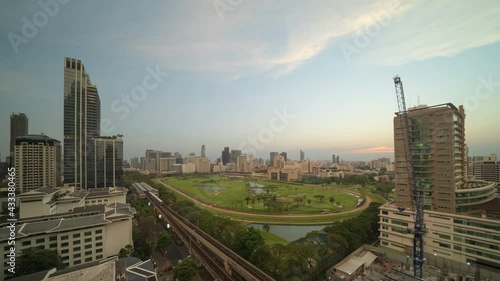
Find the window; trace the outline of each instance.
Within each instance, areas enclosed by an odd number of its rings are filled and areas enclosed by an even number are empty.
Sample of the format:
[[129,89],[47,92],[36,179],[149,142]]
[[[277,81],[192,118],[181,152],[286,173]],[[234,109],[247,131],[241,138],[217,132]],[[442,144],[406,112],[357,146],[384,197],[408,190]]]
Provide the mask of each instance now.
[[22,246],[26,246],[31,245],[31,241],[24,241],[23,243],[22,241]]
[[74,265],[77,265],[81,263],[81,260],[75,260],[74,263]]
[[57,236],[53,236],[49,238],[49,241],[57,241]]
[[103,257],[103,255],[98,255],[97,254],[96,259],[102,259]]
[[92,255],[92,251],[86,251],[85,254],[86,256],[91,255]]
[[97,248],[96,253],[102,253],[103,249],[101,248],[99,249],[98,250]]
[[73,234],[73,238],[79,238],[80,237],[80,233],[75,233],[77,234]]
[[92,261],[92,257],[89,257],[85,259],[85,262],[91,262]]
[[81,241],[80,240],[76,240],[72,242],[74,243],[72,244],[77,245],[81,243]]
[[49,245],[49,248],[57,248],[57,243],[53,243]]
[[64,243],[63,244],[62,242],[61,247],[65,247],[69,246],[69,243],[67,242]]
[[66,240],[70,237],[67,235],[63,235],[65,236],[61,236],[61,240]]
[[98,242],[97,244],[96,242],[96,247],[98,247],[102,246],[102,242]]
[[81,249],[81,247],[75,247],[74,246],[73,251],[80,251]]
[[69,252],[69,249],[65,249],[61,251],[61,254],[65,254]]
[[81,253],[76,253],[78,254],[74,254],[73,257],[73,258],[77,258],[81,257]]
[[96,230],[95,233],[97,234],[101,234],[102,233],[102,229],[98,229],[100,230]]
[[89,249],[93,247],[92,246],[90,243],[89,245],[85,245],[85,249]]
[[45,241],[45,239],[43,238],[39,239],[36,239],[36,243],[39,244],[40,243],[44,243]]
[[97,235],[96,240],[102,240],[102,236],[98,236]]
[[89,236],[93,233],[90,231],[86,232],[84,234],[85,236]]
[[87,238],[83,241],[85,241],[85,243],[91,242],[92,240],[92,238]]

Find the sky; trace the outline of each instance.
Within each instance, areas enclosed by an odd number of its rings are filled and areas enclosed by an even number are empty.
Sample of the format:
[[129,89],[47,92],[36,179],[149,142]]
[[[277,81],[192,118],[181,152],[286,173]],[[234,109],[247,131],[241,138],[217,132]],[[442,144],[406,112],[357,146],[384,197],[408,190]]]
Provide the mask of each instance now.
[[299,149],[311,160],[330,159],[333,153],[345,160],[371,160],[383,156],[393,158],[393,116],[398,110],[393,80],[395,74],[402,78],[408,106],[449,103],[464,105],[466,114],[466,140],[470,155],[500,154],[500,96],[500,4],[496,1],[371,1],[225,0],[140,1],[3,0],[0,17],[0,149],[2,158],[8,155],[11,112],[23,112],[29,116],[29,133],[43,133],[63,142],[63,57],[73,57],[83,61],[93,84],[97,86],[101,101],[102,135],[124,134],[125,158],[143,156],[146,149],[200,154],[202,143],[206,146],[207,156],[212,160],[220,156],[225,145],[267,159],[270,151],[286,151],[290,159],[299,159]]

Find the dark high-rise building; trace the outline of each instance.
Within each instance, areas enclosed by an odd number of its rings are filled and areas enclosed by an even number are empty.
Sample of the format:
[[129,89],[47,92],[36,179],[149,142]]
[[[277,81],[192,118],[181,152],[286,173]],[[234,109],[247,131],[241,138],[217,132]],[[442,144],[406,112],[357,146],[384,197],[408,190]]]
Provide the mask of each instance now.
[[277,156],[278,156],[278,152],[270,152],[270,167],[274,167],[274,157]]
[[94,151],[89,156],[87,180],[87,188],[95,188],[110,187],[123,186],[123,140],[115,137],[97,137],[93,139],[93,145]]
[[230,154],[229,147],[224,147],[224,150],[222,152],[222,159],[223,165],[227,165],[225,164],[229,163],[230,158]]
[[287,153],[285,152],[283,152],[279,155],[282,156],[283,156],[285,161],[286,163],[288,159],[287,157]]
[[71,58],[65,58],[64,65],[64,182],[86,188],[87,184],[87,165],[90,161],[90,154],[94,152],[93,146],[93,138],[100,136],[100,100],[96,86],[91,83],[89,75],[86,72],[82,61]]
[[336,163],[340,163],[340,158],[337,154],[336,159]]
[[332,154],[332,162],[333,164],[337,163],[336,159],[336,155],[334,154]]
[[16,143],[16,138],[22,136],[27,136],[28,134],[28,117],[23,113],[12,113],[10,119],[10,156],[13,157],[15,151],[14,147]]
[[205,152],[205,145],[202,145],[201,150],[201,157],[206,157],[205,154],[206,150]]
[[229,163],[237,163],[238,155],[239,157],[242,153],[241,150],[231,150],[230,156]]
[[305,155],[304,151],[300,150],[300,162],[303,162],[305,159]]

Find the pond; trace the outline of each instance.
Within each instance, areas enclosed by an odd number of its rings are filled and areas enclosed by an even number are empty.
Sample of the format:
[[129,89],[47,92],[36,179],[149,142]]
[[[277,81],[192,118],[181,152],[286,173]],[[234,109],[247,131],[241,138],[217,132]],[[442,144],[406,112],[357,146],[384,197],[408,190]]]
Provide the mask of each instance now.
[[214,186],[198,186],[198,188],[208,191],[217,191],[226,189],[224,187]]
[[[270,228],[269,232],[282,238],[290,242],[294,241],[298,239],[306,236],[306,234],[312,231],[318,231],[329,225],[273,225],[269,224]],[[256,223],[247,225],[262,230],[263,228],[263,224],[254,224]]]

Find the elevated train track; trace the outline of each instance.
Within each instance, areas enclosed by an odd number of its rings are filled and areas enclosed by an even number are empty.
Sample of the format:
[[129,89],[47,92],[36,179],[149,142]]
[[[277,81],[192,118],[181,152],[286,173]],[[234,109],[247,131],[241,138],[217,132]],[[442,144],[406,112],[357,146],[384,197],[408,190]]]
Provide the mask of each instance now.
[[164,203],[159,197],[150,192],[146,192],[146,196],[154,206],[157,211],[171,224],[173,229],[181,239],[190,249],[192,254],[195,255],[215,279],[223,281],[227,280],[264,281],[274,281],[274,279],[258,268],[197,227],[189,221],[178,214]]

